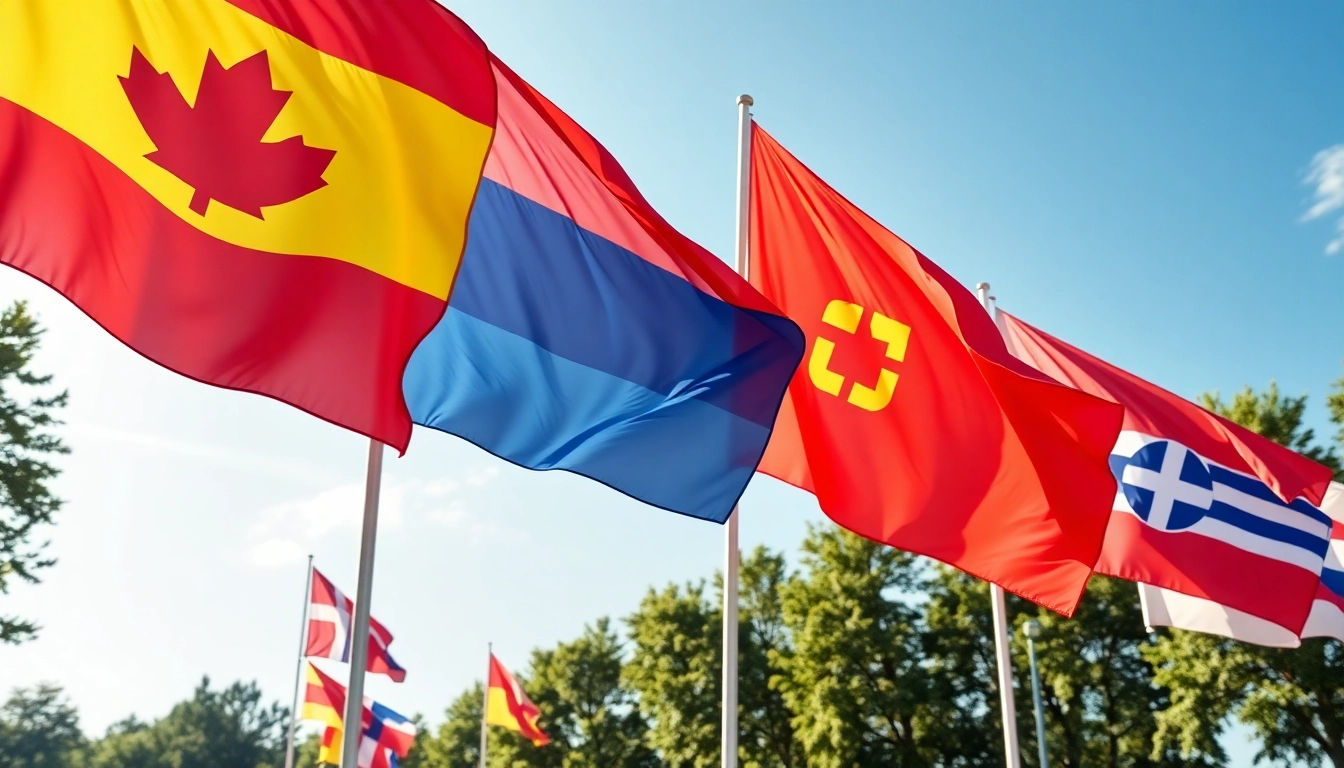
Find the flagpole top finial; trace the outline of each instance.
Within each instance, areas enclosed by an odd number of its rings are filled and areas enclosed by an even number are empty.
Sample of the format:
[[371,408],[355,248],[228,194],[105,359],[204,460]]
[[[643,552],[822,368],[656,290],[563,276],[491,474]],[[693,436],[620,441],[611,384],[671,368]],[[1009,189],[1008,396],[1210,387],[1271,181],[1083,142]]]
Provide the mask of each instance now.
[[738,105],[745,105],[749,107],[754,106],[754,100],[749,94],[743,94],[738,97],[737,101]]

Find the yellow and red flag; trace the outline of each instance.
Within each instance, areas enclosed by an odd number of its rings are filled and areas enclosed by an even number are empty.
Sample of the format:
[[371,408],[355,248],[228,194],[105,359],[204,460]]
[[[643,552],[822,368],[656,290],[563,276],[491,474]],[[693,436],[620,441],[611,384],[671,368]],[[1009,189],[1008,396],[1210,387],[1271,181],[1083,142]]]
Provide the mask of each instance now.
[[319,722],[338,730],[343,727],[344,706],[346,695],[346,688],[338,682],[321,672],[311,662],[306,665],[306,682],[301,712],[301,720]]
[[539,728],[540,711],[530,700],[516,680],[495,656],[491,653],[485,720],[487,724],[501,726],[517,732],[539,747],[549,743],[551,739]]
[[443,314],[465,243],[466,224],[495,125],[495,82],[486,47],[463,23],[432,0],[346,3],[332,0],[66,0],[0,3],[0,259],[60,291],[121,341],[155,362],[209,384],[267,395],[404,450],[412,430],[401,379],[410,354]]

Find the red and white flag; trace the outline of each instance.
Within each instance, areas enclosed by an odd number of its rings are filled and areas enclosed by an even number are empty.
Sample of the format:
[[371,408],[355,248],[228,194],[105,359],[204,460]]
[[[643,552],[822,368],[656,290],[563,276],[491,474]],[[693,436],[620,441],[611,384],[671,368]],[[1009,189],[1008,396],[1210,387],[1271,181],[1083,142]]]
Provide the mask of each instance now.
[[[350,631],[354,609],[353,601],[317,570],[313,569],[310,601],[308,608],[308,626],[305,656],[328,659],[348,663],[350,659]],[[391,633],[375,619],[370,616],[370,629],[367,671],[386,675],[395,682],[403,682],[407,672],[391,657],[388,648],[393,639]]]

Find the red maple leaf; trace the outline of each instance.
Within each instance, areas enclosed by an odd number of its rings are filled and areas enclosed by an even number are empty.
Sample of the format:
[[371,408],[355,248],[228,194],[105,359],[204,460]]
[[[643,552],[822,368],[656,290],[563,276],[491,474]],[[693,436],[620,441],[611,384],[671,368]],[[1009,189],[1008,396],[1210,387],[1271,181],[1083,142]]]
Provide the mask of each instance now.
[[264,50],[225,69],[212,51],[208,52],[194,106],[188,103],[168,74],[158,72],[138,48],[134,48],[128,77],[119,77],[124,93],[157,150],[144,156],[191,186],[195,191],[189,208],[204,216],[211,199],[261,219],[263,207],[288,203],[327,185],[322,176],[335,154],[334,150],[309,147],[299,135],[269,144],[261,140],[293,93],[273,89],[268,58]]

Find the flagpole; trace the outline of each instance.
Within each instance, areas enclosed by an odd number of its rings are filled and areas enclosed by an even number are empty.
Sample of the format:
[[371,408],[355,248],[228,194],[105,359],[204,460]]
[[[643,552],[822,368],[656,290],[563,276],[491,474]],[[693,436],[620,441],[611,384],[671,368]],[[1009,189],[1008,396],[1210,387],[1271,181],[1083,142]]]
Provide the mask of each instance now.
[[288,730],[286,747],[285,768],[293,768],[295,749],[295,734],[298,717],[300,688],[302,683],[307,637],[309,604],[311,599],[311,592],[313,561],[313,556],[309,554],[307,564],[303,606],[301,614],[301,628],[292,702],[293,706]]
[[488,727],[487,718],[489,705],[490,677],[493,667],[493,646],[491,641],[488,645],[488,655],[487,674],[484,682],[483,705],[481,716],[479,759],[479,768],[486,768],[488,740]]
[[[1020,768],[1021,762],[1018,738],[1013,686],[1013,676],[1011,654],[1011,642],[1007,619],[1005,591],[999,585],[990,583],[991,604],[996,653],[1005,754],[1008,768]],[[990,284],[982,282],[977,285],[977,293],[983,307],[993,318],[992,299],[989,295]]]
[[358,756],[362,733],[362,717],[370,626],[371,596],[383,457],[383,443],[370,439],[361,542],[356,591],[354,601],[355,613],[349,641],[351,645],[349,678],[343,722],[341,768],[357,768]]
[[[723,593],[721,767],[736,768],[738,754],[738,663],[739,631],[738,608],[739,582],[739,510],[735,504],[725,526],[724,586]],[[751,116],[752,96],[743,94],[737,99],[738,113],[738,153],[735,260],[738,274],[748,277],[748,262],[750,178]]]

